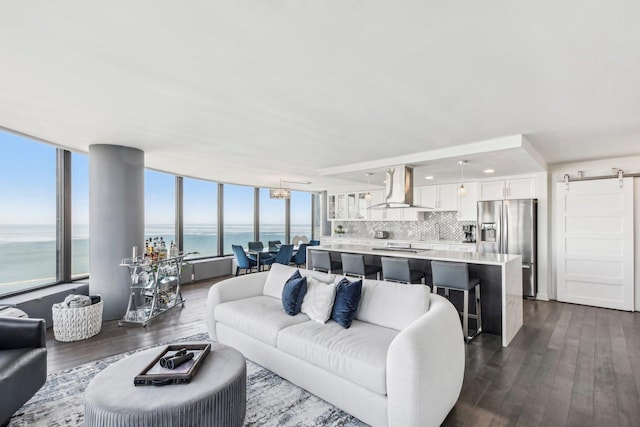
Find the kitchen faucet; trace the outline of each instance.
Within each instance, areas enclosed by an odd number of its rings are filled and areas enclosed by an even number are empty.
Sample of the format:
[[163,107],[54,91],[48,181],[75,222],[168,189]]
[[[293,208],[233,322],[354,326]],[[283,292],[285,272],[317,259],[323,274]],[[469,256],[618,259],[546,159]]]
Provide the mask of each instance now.
[[436,236],[438,241],[442,239],[441,238],[440,226],[439,222],[435,222],[435,223],[434,227],[436,232]]

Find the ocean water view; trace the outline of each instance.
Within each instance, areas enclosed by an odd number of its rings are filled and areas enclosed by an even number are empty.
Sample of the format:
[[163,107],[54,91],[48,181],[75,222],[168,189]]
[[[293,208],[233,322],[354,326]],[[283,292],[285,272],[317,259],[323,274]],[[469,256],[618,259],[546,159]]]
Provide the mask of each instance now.
[[[55,281],[56,273],[56,232],[55,225],[0,225],[0,295],[32,288]],[[216,256],[218,243],[217,226],[213,224],[184,225],[184,248],[179,248],[185,252],[199,252],[193,258]],[[72,231],[72,274],[74,278],[87,275],[89,271],[89,225],[74,225]],[[226,224],[224,232],[224,254],[231,254],[231,244],[237,244],[246,248],[248,242],[253,240],[253,224]],[[155,237],[162,237],[168,246],[175,240],[174,226],[167,224],[146,225],[144,238]],[[284,242],[284,224],[260,224],[260,239],[266,245],[269,240],[279,240]],[[311,224],[291,224],[291,237],[304,236],[311,240]],[[123,253],[123,259],[131,253]],[[145,242],[140,242],[140,251]]]

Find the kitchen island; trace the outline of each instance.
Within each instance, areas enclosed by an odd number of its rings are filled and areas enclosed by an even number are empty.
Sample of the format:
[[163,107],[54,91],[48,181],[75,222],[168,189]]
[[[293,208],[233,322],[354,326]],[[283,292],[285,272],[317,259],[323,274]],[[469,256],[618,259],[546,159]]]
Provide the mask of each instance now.
[[[364,254],[366,258],[366,262],[380,265],[380,257],[384,256],[406,258],[410,260],[412,269],[423,269],[430,278],[430,261],[434,260],[439,261],[462,262],[469,264],[470,275],[477,277],[481,280],[481,291],[483,326],[483,332],[501,336],[503,347],[508,345],[523,325],[522,259],[521,255],[477,253],[457,251],[427,250],[414,247],[410,247],[405,250],[396,248],[392,250],[381,247],[374,247],[363,245],[341,244],[324,244],[319,246],[308,247],[307,261],[309,263],[313,255],[313,251],[318,250],[330,252],[333,259],[340,260],[340,253]],[[451,301],[460,309],[462,305],[462,292],[451,292]]]

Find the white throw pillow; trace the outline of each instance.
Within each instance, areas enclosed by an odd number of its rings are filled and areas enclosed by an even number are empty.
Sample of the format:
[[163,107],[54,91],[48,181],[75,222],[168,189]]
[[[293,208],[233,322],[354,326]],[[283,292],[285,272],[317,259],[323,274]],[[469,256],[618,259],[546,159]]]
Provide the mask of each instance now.
[[307,277],[307,291],[304,297],[301,308],[301,312],[306,314],[313,320],[322,324],[325,324],[330,317],[332,310],[336,293],[336,286],[332,283],[325,283],[320,281],[313,277]]

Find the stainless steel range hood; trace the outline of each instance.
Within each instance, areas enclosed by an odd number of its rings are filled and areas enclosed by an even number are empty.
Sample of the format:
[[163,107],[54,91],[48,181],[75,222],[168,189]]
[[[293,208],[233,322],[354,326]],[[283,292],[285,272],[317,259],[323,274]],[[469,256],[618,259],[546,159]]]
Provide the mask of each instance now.
[[422,206],[413,204],[413,196],[414,192],[413,187],[413,167],[405,165],[390,167],[385,171],[386,177],[385,198],[385,202],[370,207],[374,209],[401,208],[410,208],[433,209],[432,207]]

